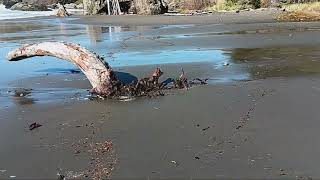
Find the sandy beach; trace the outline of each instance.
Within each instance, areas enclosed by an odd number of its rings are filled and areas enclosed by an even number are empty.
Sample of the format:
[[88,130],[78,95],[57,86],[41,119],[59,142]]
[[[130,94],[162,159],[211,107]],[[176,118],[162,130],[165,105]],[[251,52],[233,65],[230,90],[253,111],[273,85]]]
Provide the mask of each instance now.
[[[311,179],[320,177],[317,166],[320,144],[317,140],[320,113],[317,108],[320,90],[320,79],[319,22],[275,22],[274,17],[279,11],[271,11],[211,14],[204,16],[120,16],[116,17],[96,16],[82,17],[78,16],[62,19],[51,17],[41,17],[26,19],[0,21],[0,97],[0,179],[14,178],[21,179],[56,179],[61,175],[70,178],[109,178],[114,179],[135,178],[170,179],[175,178],[194,179]],[[148,76],[154,68],[159,67],[164,71],[163,81],[166,77],[178,77],[182,66],[189,79],[198,78],[209,78],[209,84],[180,90],[165,91],[165,95],[153,98],[143,97],[126,102],[114,100],[91,99],[88,91],[91,87],[86,77],[71,64],[54,58],[44,57],[17,62],[8,62],[5,58],[7,53],[25,43],[32,43],[40,41],[62,41],[75,42],[103,56],[114,69],[123,79],[134,76],[139,78]],[[26,96],[16,96],[14,92],[21,88],[29,89]],[[36,121],[43,126],[30,131],[28,126]]]
[[238,24],[243,23],[252,23],[275,22],[275,17],[282,12],[281,9],[258,9],[260,10],[244,11],[240,12],[242,13],[230,12],[216,12],[206,15],[176,15],[172,14],[166,15],[156,15],[152,16],[140,15],[127,15],[118,17],[116,16],[100,16],[96,15],[83,17],[80,19],[72,21],[75,23],[81,23],[103,25],[101,24],[115,25],[119,25],[123,26],[127,25],[131,25],[135,26],[140,25],[175,25],[198,24],[229,24],[234,23]]

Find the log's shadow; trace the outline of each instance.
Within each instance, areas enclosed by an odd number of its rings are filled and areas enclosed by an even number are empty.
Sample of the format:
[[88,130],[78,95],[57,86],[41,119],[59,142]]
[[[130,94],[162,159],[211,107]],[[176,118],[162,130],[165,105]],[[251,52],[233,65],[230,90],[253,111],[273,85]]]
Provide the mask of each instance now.
[[[53,73],[54,74],[80,74],[84,75],[84,73],[80,70],[76,68],[47,68],[49,69],[40,70],[36,72],[44,72],[49,74]],[[138,77],[137,77],[132,74],[126,72],[114,71],[118,80],[124,84],[124,85],[135,84],[138,82]],[[162,86],[166,86],[170,84],[172,84],[176,81],[172,78],[167,78],[167,79],[162,82],[161,81]]]
[[138,78],[135,76],[129,73],[123,72],[115,71],[115,73],[120,82],[121,82],[125,85],[131,84],[132,83],[136,83],[138,82]]
[[[39,72],[51,74],[84,74],[81,70],[74,68],[47,68],[49,69],[40,70],[36,71]],[[132,83],[136,83],[138,82],[138,78],[135,76],[131,74],[126,72],[114,71],[114,72],[119,80],[124,84],[126,85]]]
[[81,71],[81,70],[74,68],[46,68],[48,69],[37,70],[36,72],[51,74],[84,74]]

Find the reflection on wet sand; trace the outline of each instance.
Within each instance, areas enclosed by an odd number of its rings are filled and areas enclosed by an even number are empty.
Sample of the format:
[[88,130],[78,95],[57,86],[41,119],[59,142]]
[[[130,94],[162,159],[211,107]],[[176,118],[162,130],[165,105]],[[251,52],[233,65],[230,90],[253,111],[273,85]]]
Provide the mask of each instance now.
[[[122,32],[122,28],[119,26],[115,26],[105,27],[101,26],[87,25],[86,27],[86,31],[89,38],[91,42],[91,43],[96,44],[103,41],[104,37],[104,33],[111,40],[116,37],[113,36],[114,33],[118,33]],[[118,40],[120,39],[116,39],[114,40]]]
[[265,48],[243,49],[234,49],[226,53],[230,55],[230,58],[234,63],[239,64],[247,65],[247,70],[250,74],[253,79],[258,79],[272,77],[285,77],[294,76],[315,74],[320,72],[319,48],[313,47],[291,47],[289,48]]
[[320,28],[318,27],[298,27],[294,28],[272,28],[260,29],[250,30],[232,31],[214,32],[197,33],[181,35],[178,37],[204,37],[222,35],[245,35],[264,34],[285,33],[303,32],[310,31],[315,32],[320,31]]
[[102,37],[102,27],[95,26],[89,25],[86,28],[87,34],[90,39],[91,43],[96,44],[98,43],[96,42],[101,42],[103,38]]
[[112,41],[120,41],[124,39],[125,38],[127,38],[125,34],[121,34],[119,33],[126,32],[134,32],[134,33],[146,31],[155,29],[160,27],[150,26],[104,26],[90,25],[86,25],[86,32],[91,42],[91,43],[95,44],[95,45],[99,43],[107,40]]

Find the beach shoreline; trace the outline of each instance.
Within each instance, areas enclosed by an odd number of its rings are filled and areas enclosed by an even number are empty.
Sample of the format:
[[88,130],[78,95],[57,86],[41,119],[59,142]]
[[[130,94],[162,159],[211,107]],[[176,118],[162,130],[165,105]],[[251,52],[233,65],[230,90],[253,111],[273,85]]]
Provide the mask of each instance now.
[[[0,21],[0,42],[3,46],[1,53],[2,80],[0,84],[0,127],[0,178],[57,178],[57,173],[68,178],[107,177],[116,178],[239,178],[262,179],[294,178],[303,179],[320,177],[317,167],[317,159],[320,145],[315,138],[318,133],[318,111],[320,74],[319,49],[320,40],[315,38],[319,35],[320,22],[300,23],[277,22],[274,17],[278,12],[265,10],[260,15],[254,12],[224,13],[200,16],[78,16],[62,19],[51,17],[41,17],[4,21]],[[65,41],[77,43],[105,57],[114,70],[140,78],[149,76],[155,67],[160,67],[164,72],[163,80],[167,77],[178,77],[182,66],[188,78],[210,78],[209,84],[186,89],[167,91],[166,95],[152,98],[144,97],[125,102],[114,100],[92,100],[88,91],[91,87],[85,76],[69,63],[53,58],[33,58],[22,62],[10,63],[5,60],[5,54],[24,43],[33,43],[39,41]],[[15,90],[21,88],[30,89],[26,96],[15,95]],[[29,126],[34,122],[43,125],[31,131]],[[108,150],[101,152],[101,147]]]
[[205,15],[199,15],[183,16],[157,15],[152,16],[138,15],[109,16],[100,15],[90,16],[84,16],[76,20],[70,21],[73,23],[97,24],[120,25],[122,26],[127,25],[175,25],[198,24],[222,24],[253,23],[262,23],[275,22],[276,16],[283,12],[279,9],[266,9],[264,10],[259,10],[245,11],[240,13],[232,12],[216,12],[211,14]]

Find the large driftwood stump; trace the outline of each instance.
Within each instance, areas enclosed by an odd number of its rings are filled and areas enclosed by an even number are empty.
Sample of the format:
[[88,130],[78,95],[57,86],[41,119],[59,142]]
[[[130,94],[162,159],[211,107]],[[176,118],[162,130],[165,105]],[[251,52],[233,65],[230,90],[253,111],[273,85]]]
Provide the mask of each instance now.
[[174,88],[188,88],[190,84],[196,84],[200,82],[200,84],[205,84],[208,79],[202,80],[198,78],[189,82],[186,77],[183,70],[181,76],[177,79],[168,78],[168,79],[160,83],[158,81],[163,72],[158,68],[152,73],[150,77],[144,78],[130,84],[124,84],[117,78],[115,73],[105,60],[97,55],[76,44],[60,42],[44,42],[40,43],[25,45],[13,51],[8,53],[7,58],[11,61],[17,61],[36,56],[50,56],[69,61],[78,67],[85,75],[93,87],[90,92],[98,95],[101,97],[116,98],[138,96],[155,96],[164,94],[160,90],[173,88],[167,85],[172,83]]

